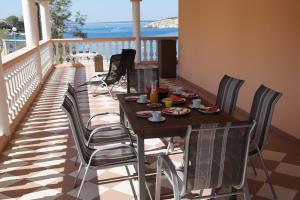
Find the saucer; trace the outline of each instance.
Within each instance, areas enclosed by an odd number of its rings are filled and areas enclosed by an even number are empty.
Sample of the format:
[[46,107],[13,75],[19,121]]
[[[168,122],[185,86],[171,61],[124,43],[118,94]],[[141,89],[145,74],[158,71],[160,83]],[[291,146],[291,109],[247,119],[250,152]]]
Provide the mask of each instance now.
[[162,115],[159,121],[155,121],[153,118],[153,117],[148,118],[149,121],[154,123],[161,122],[165,121],[167,119],[164,117]]
[[193,104],[188,105],[189,108],[194,109],[200,109],[201,108],[201,104],[199,107],[194,107]]
[[193,104],[188,105],[189,108],[194,109],[201,109],[206,107],[202,104],[198,107],[194,107]]
[[145,104],[150,102],[150,100],[142,101],[139,100],[139,98],[136,102],[141,104]]

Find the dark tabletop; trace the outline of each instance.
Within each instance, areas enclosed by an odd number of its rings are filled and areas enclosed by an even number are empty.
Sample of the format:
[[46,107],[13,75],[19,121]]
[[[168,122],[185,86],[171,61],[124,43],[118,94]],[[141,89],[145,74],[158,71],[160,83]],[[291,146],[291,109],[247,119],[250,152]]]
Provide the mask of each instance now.
[[[157,108],[150,108],[145,105],[147,104],[141,104],[134,102],[129,102],[125,101],[124,97],[129,96],[136,95],[140,94],[117,94],[120,106],[127,118],[134,132],[140,137],[145,139],[148,138],[158,138],[176,136],[185,136],[188,125],[199,125],[203,123],[208,123],[233,122],[237,122],[238,120],[224,112],[220,112],[215,114],[203,114],[196,110],[192,110],[190,114],[183,116],[172,116],[166,115],[162,113],[162,116],[166,117],[166,121],[153,123],[144,118],[140,118],[136,116],[136,111],[156,110],[160,111],[165,107]],[[185,103],[177,106],[187,107],[192,103],[192,99],[188,99]],[[211,105],[206,101],[200,97],[204,105]]]

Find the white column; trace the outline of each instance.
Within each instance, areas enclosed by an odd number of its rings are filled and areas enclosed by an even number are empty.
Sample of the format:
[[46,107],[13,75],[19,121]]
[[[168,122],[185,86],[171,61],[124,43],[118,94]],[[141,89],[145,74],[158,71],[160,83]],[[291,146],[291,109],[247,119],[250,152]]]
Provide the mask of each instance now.
[[47,0],[43,0],[39,2],[40,12],[41,22],[42,36],[43,40],[50,40],[51,38],[51,27],[50,18],[49,5],[49,1]]
[[0,94],[0,134],[1,136],[5,135],[9,135],[11,134],[10,129],[8,114],[8,110],[7,97],[6,88],[4,78],[3,68],[2,63],[1,52],[1,48],[0,51],[0,89],[1,87]]
[[37,11],[35,3],[35,0],[22,0],[22,7],[23,11],[24,25],[26,37],[26,45],[29,47],[33,47],[38,45],[39,43],[38,20],[37,22]]
[[140,25],[140,4],[141,0],[131,0],[132,4],[132,8],[133,26],[133,35],[135,38],[136,57],[136,62],[139,63],[140,63],[141,59],[141,42]]
[[39,80],[40,82],[42,79],[42,71],[40,54],[39,43],[39,39],[38,22],[36,2],[35,0],[22,0],[22,4],[24,23],[26,42],[26,46],[29,47],[37,47],[38,49],[36,57],[36,67]]

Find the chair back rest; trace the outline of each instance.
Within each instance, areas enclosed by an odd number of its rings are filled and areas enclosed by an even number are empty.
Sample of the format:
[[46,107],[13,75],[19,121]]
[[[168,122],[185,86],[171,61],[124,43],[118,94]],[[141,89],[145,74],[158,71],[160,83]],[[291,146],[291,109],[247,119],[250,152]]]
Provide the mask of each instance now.
[[231,115],[234,113],[236,107],[236,103],[239,91],[242,85],[243,85],[245,81],[231,77],[227,75],[225,75],[222,79],[219,85],[217,96],[216,105],[222,110],[227,113]]
[[263,85],[261,85],[256,92],[254,96],[250,113],[249,122],[254,120],[258,123],[254,131],[253,136],[253,140],[258,146],[260,150],[263,150],[268,134],[275,106],[277,102],[283,94],[279,92],[277,92]]
[[118,61],[119,63],[117,64],[119,64],[116,70],[114,70],[114,71],[110,69],[109,72],[105,79],[106,84],[109,85],[113,84],[117,82],[121,79],[121,77],[126,75],[128,69],[129,70],[134,67],[134,62],[136,51],[137,50],[131,49],[123,49],[121,54],[122,55],[117,57],[117,55],[112,56],[110,62],[110,68],[113,66],[112,64],[115,59],[119,59]]
[[75,107],[75,111],[78,116],[79,120],[83,127],[84,127],[84,123],[81,117],[80,112],[79,101],[77,97],[76,90],[68,81],[67,85],[68,87],[66,92],[65,95],[67,95],[73,103]]
[[74,104],[70,98],[66,95],[65,96],[63,102],[61,106],[62,109],[68,117],[74,141],[80,158],[82,162],[87,163],[89,159],[89,154],[94,150],[86,146],[87,142],[85,136],[84,128],[80,122],[79,116],[76,112],[76,108]]
[[247,123],[230,123],[210,124],[203,124],[199,126],[189,126],[185,141],[184,166],[184,177],[183,181],[182,194],[195,190],[231,186],[242,187],[244,183],[245,173],[247,163],[249,146],[251,133],[255,124],[251,125]]

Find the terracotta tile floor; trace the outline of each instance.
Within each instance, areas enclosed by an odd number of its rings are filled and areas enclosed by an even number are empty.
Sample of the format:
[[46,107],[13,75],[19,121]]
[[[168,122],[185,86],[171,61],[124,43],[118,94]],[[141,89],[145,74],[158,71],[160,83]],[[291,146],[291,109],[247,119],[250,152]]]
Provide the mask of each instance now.
[[[93,75],[91,69],[65,67],[55,69],[25,118],[14,135],[13,139],[0,157],[0,199],[60,199],[64,200],[73,199],[77,192],[77,188],[73,189],[72,186],[77,168],[74,164],[76,152],[69,128],[67,119],[59,107],[68,81],[76,85],[80,84]],[[299,142],[271,133],[267,147],[264,153],[266,163],[279,199],[284,200],[300,199],[300,149]],[[89,172],[86,183],[81,196],[83,200],[96,199],[111,199],[120,200],[135,199],[138,193],[137,186],[136,172],[133,166],[129,166]],[[91,115],[102,111],[118,111],[118,103],[107,96],[92,97],[88,92],[82,92],[78,95],[84,121]],[[271,199],[271,194],[260,164],[257,159],[253,159],[259,175],[255,176],[249,167],[247,174],[251,192],[254,200]],[[146,160],[150,163],[147,167],[147,180],[152,194],[154,194],[153,187],[154,179],[153,170],[156,164],[156,154],[163,151],[166,147],[165,143],[158,139],[146,140],[147,156]],[[172,158],[176,164],[180,164],[182,157],[180,150],[176,148]],[[92,123],[96,124],[117,121],[117,118],[106,117]],[[162,84],[174,85],[174,80],[162,80]],[[170,191],[165,183],[163,193],[167,197]],[[116,88],[120,92],[125,91],[121,88]]]

